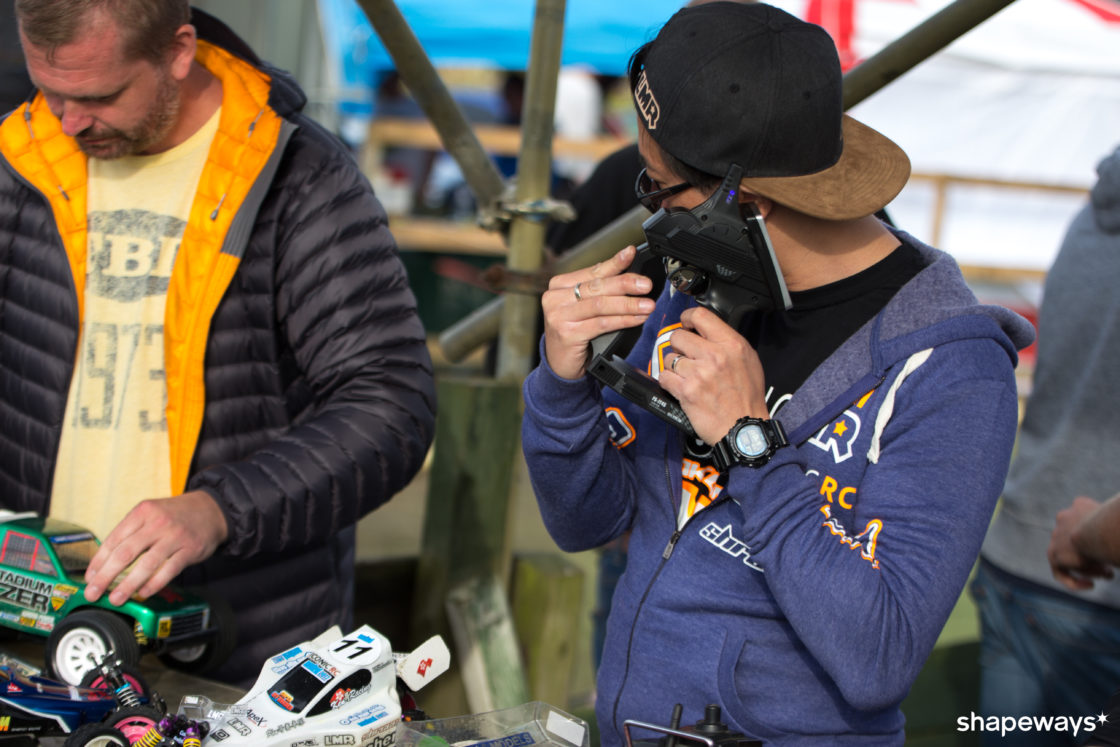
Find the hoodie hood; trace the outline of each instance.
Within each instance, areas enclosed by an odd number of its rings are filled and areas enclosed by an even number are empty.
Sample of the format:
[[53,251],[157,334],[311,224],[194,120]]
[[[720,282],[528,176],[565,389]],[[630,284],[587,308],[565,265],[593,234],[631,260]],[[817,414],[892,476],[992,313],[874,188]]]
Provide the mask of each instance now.
[[952,257],[919,241],[905,232],[891,229],[899,240],[918,248],[927,266],[892,298],[883,311],[859,330],[814,371],[782,411],[782,419],[793,442],[814,432],[884,377],[890,367],[921,351],[954,341],[969,339],[993,339],[1004,349],[1013,365],[1017,364],[1019,351],[1032,343],[1035,337],[1033,325],[1021,316],[1002,306],[979,304]]
[[220,20],[209,14],[196,8],[192,8],[191,22],[195,27],[199,38],[212,43],[239,58],[262,70],[271,78],[271,87],[268,104],[280,115],[286,117],[303,110],[307,102],[307,97],[290,73],[263,61],[236,33]]
[[1120,147],[1098,164],[1097,171],[1099,177],[1098,181],[1091,190],[1090,197],[1094,218],[1101,231],[1110,234],[1120,233]]

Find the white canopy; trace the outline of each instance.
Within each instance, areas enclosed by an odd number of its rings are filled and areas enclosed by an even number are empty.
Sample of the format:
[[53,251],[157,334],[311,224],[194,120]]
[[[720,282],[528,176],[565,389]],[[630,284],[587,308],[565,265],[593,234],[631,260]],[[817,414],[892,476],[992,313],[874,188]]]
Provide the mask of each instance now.
[[[1088,187],[1094,183],[1096,163],[1120,144],[1120,3],[1115,0],[1018,0],[849,112],[897,141],[909,153],[915,173]],[[1069,219],[1084,203],[1083,195],[959,186],[949,191],[938,244],[966,264],[1035,269],[1048,269]],[[848,45],[857,59],[868,57],[947,5],[950,0],[773,0],[780,8],[828,27],[843,52]],[[915,178],[888,210],[896,222],[927,240],[933,236],[934,189],[929,182]]]

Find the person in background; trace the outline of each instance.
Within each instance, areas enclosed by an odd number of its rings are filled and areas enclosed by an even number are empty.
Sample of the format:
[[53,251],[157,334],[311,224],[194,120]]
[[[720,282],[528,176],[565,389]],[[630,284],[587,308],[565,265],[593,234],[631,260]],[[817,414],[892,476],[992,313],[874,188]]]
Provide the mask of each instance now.
[[[907,182],[910,161],[894,142],[842,113],[842,75],[835,46],[826,31],[764,3],[713,2],[679,11],[631,59],[629,78],[639,122],[638,145],[644,165],[637,198],[662,221],[673,211],[688,211],[698,220],[721,205],[737,207],[742,221],[762,219],[793,306],[748,312],[736,328],[669,282],[655,303],[650,279],[627,271],[636,251],[630,246],[597,265],[554,277],[541,300],[545,321],[541,364],[524,381],[523,449],[544,522],[561,550],[597,548],[629,532],[627,565],[613,596],[597,685],[596,715],[604,747],[624,744],[624,720],[667,724],[680,703],[682,724],[696,723],[713,704],[728,728],[771,744],[894,745],[904,742],[904,717],[899,709],[967,581],[1006,474],[1017,425],[1016,352],[1034,339],[1030,323],[1005,308],[979,305],[953,259],[874,217]],[[600,385],[587,374],[589,342],[602,333],[641,325],[641,335],[626,360],[677,399],[695,431],[694,437]]]
[[30,95],[32,88],[26,69],[21,50],[14,13],[14,0],[0,0],[0,118],[18,106]]
[[[1101,160],[1088,204],[1073,218],[1045,282],[1039,320],[1037,361],[1019,435],[1016,457],[1003,491],[1001,507],[988,532],[972,589],[981,620],[981,712],[1001,716],[1088,716],[1100,713],[1109,697],[1120,685],[1120,583],[1112,579],[1110,567],[1116,563],[1115,501],[1097,505],[1120,491],[1120,402],[1116,395],[1115,371],[1120,364],[1120,296],[1114,290],[1120,275],[1120,148]],[[997,744],[1064,745],[1076,743],[1072,734],[1054,732],[1010,734]]]
[[421,466],[433,435],[435,399],[432,367],[414,300],[383,210],[345,145],[301,113],[306,97],[287,73],[265,64],[224,25],[180,0],[15,0],[20,37],[36,96],[0,124],[0,468],[0,501],[6,509],[37,511],[91,528],[103,541],[86,574],[85,598],[120,604],[133,595],[151,596],[174,579],[225,598],[236,615],[238,649],[212,676],[244,686],[253,681],[264,659],[335,624],[350,626],[354,599],[355,522],[403,488]]
[[1120,565],[1120,493],[1102,503],[1085,496],[1079,496],[1066,508],[1058,512],[1047,553],[1053,575],[1062,584],[1075,591],[1093,589],[1096,579],[1112,579],[1114,575],[1113,567]]

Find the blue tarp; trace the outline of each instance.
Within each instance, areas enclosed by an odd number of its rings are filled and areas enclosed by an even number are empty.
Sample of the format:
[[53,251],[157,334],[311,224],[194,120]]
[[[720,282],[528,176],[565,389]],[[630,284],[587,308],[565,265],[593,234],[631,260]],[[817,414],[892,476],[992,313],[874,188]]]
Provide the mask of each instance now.
[[[447,67],[472,66],[524,71],[527,66],[536,4],[531,0],[399,0],[397,6],[434,64]],[[683,4],[684,0],[644,0],[635,4],[618,0],[569,0],[566,4],[562,65],[586,64],[602,74],[623,75],[630,54],[655,34],[657,29]],[[318,0],[328,52],[341,68],[341,88],[356,92],[376,81],[379,71],[393,68],[392,61],[366,16],[355,0]]]

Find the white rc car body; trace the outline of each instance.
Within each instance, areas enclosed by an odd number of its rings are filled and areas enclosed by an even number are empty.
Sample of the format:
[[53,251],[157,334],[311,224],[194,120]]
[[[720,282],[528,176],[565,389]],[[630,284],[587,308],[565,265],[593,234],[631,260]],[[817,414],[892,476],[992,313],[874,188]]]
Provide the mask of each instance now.
[[209,721],[210,729],[202,744],[217,747],[252,745],[256,747],[388,747],[395,743],[402,710],[396,682],[399,676],[411,691],[420,689],[450,666],[450,654],[442,639],[434,636],[410,654],[393,654],[388,639],[365,624],[346,636],[335,626],[311,641],[300,644],[267,660],[254,686],[237,703],[230,705],[217,704],[201,696],[184,697],[179,713],[192,719]]

